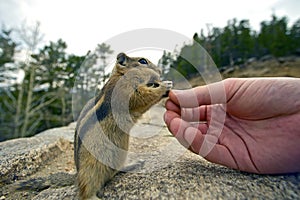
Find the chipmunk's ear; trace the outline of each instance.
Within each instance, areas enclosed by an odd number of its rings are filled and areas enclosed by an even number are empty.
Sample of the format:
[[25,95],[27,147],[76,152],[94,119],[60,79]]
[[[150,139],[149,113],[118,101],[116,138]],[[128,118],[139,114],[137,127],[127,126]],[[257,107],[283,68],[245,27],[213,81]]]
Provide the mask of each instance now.
[[128,60],[128,57],[125,53],[121,52],[123,53],[119,53],[117,56],[117,60],[118,64],[123,65],[121,66],[125,66]]

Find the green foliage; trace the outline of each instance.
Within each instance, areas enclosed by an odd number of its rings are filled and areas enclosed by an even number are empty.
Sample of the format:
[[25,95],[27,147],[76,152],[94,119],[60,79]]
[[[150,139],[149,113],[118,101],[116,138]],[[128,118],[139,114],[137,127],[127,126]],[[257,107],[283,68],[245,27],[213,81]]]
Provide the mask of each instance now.
[[265,21],[261,23],[261,30],[258,36],[258,41],[260,45],[260,49],[262,49],[262,54],[271,54],[277,57],[287,55],[291,50],[291,39],[289,34],[288,36],[288,26],[287,28],[288,21],[286,17],[279,19],[275,16],[272,16],[272,20],[269,22]]
[[69,57],[66,52],[67,45],[61,38],[56,42],[50,42],[50,44],[41,49],[38,54],[32,55],[33,61],[32,61],[37,67],[35,70],[35,77],[36,93],[39,99],[37,100],[39,105],[46,105],[42,108],[43,116],[43,120],[41,120],[41,124],[43,124],[42,129],[46,129],[55,126],[61,126],[65,125],[71,121],[73,117],[71,108],[72,98],[71,90],[74,84],[75,78],[75,72],[80,68],[80,62],[81,58],[73,55]]
[[291,52],[295,52],[299,54],[300,54],[300,19],[298,19],[293,25],[290,30],[290,45],[291,43],[290,47]]
[[14,64],[14,58],[16,51],[17,43],[12,40],[11,36],[12,30],[6,30],[3,26],[2,29],[0,33],[0,83],[2,82],[8,81],[15,78],[10,74],[16,71],[16,68]]
[[[2,59],[2,62],[7,61],[14,63],[18,70],[22,70],[25,75],[22,83],[12,82],[6,87],[0,87],[0,111],[0,141],[11,138],[21,137],[33,135],[48,128],[65,125],[73,121],[72,108],[72,90],[75,80],[75,73],[79,68],[85,57],[84,56],[68,55],[66,52],[67,44],[61,39],[56,42],[51,42],[39,50],[34,54],[29,53],[25,61],[16,62],[14,56],[13,51],[1,51],[4,52],[10,52],[10,59]],[[15,44],[11,37],[6,37],[3,44]],[[2,45],[4,50],[15,47],[14,45]],[[34,51],[36,47],[28,45],[29,50]],[[1,35],[9,36],[4,30]],[[35,45],[37,45],[37,40],[33,39]],[[6,41],[13,41],[9,43]],[[34,32],[38,35],[38,32]],[[26,40],[27,42],[32,40]]]
[[[73,114],[78,115],[83,106],[90,97],[92,92],[95,92],[97,86],[104,82],[108,75],[104,72],[108,57],[113,52],[107,44],[103,43],[97,46],[95,53],[84,56],[70,55],[66,53],[67,45],[61,38],[55,42],[51,41],[40,49],[37,48],[43,36],[39,30],[40,25],[38,22],[35,26],[31,27],[24,25],[15,33],[20,34],[22,44],[20,48],[21,52],[26,52],[25,59],[20,61],[15,61],[15,55],[17,44],[11,36],[13,31],[2,28],[0,35],[0,74],[1,82],[6,83],[6,87],[0,87],[0,141],[12,138],[30,136],[49,128],[66,125],[73,120]],[[24,79],[20,82],[14,81],[11,77],[15,76],[17,70],[24,72]],[[79,104],[74,106],[73,101]],[[75,80],[77,83],[75,88],[74,86]],[[76,99],[71,99],[73,95]]]
[[[208,35],[205,36],[202,29],[201,34],[195,33],[193,37],[193,44],[184,44],[178,55],[174,54],[168,55],[168,57],[175,57],[172,62],[167,64],[171,67],[166,77],[174,77],[175,74],[180,74],[187,78],[206,70],[207,65],[212,65],[208,57],[211,56],[217,67],[230,66],[238,64],[242,64],[252,57],[259,58],[266,55],[272,55],[276,57],[286,56],[295,53],[300,53],[300,20],[296,21],[294,25],[290,28],[288,26],[288,21],[286,17],[279,18],[273,15],[271,21],[265,21],[261,23],[260,31],[257,33],[251,29],[249,20],[245,20],[237,21],[236,19],[230,20],[224,28],[220,28],[214,27],[208,30]],[[199,49],[198,45],[200,45],[207,51],[199,50]],[[164,54],[162,60],[166,59]]]

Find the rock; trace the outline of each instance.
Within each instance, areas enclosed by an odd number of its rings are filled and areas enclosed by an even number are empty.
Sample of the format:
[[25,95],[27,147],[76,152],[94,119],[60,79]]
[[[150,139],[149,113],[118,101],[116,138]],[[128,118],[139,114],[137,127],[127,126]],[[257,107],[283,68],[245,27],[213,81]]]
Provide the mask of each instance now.
[[279,57],[278,56],[277,61],[281,64],[288,62],[295,62],[296,61],[296,57],[294,56],[290,56],[286,57]]
[[223,72],[224,75],[226,75],[234,72],[235,71],[235,67],[230,67],[228,68],[224,71]]
[[73,140],[72,138],[74,130],[72,126],[66,127],[48,130],[42,133],[30,138],[23,138],[6,141],[0,143],[0,155],[1,159],[0,164],[0,183],[9,183],[32,174],[38,170],[42,165],[53,158],[64,150],[64,146]]
[[[241,172],[211,163],[183,148],[170,134],[160,119],[163,115],[164,109],[160,107],[154,107],[150,112],[150,117],[145,121],[141,121],[134,130],[130,143],[128,163],[132,161],[142,161],[143,165],[141,167],[128,172],[120,172],[104,189],[104,199],[300,199],[299,185],[300,181],[300,174],[280,175],[260,175]],[[0,170],[1,176],[0,199],[32,199],[36,200],[49,199],[64,199],[69,200],[78,199],[76,186],[74,184],[74,171],[68,174],[64,168],[74,168],[73,157],[73,136],[75,123],[70,126],[48,130],[33,137],[17,139],[0,143],[1,152]],[[31,182],[31,187],[22,187],[17,190],[17,186]]]
[[[58,156],[63,155],[66,150],[72,148],[73,144],[72,145],[74,134],[74,124],[69,125],[71,126],[66,127],[51,129],[43,132],[33,137],[16,139],[3,142],[0,143],[0,187],[1,185],[0,196],[2,195],[8,199],[29,199],[36,194],[36,191],[31,191],[26,189],[21,192],[15,191],[19,186],[18,184],[22,183],[22,180],[33,178],[32,184],[36,184],[35,188],[37,188],[46,181],[42,181],[38,182],[39,178],[44,177],[51,177],[51,166]],[[61,163],[60,165],[66,165],[66,163]],[[54,164],[59,165],[59,163]]]
[[248,59],[247,58],[246,65],[248,65],[252,64],[252,63],[257,61],[257,58],[256,57],[252,57]]
[[68,200],[75,200],[79,198],[74,194],[76,194],[76,190],[75,186],[68,186],[70,187],[56,188],[52,189],[52,188],[47,189],[43,191],[34,197],[32,200],[57,200],[61,199]]
[[260,61],[264,62],[267,61],[275,59],[276,58],[272,55],[264,55],[266,56],[262,56],[260,59]]

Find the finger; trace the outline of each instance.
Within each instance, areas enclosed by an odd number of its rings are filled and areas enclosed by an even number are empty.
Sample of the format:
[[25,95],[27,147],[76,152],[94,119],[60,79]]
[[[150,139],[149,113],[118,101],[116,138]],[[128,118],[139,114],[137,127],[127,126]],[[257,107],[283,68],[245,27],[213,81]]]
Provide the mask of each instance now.
[[167,110],[164,115],[164,120],[169,129],[171,121],[175,118],[180,118],[180,115],[177,113],[173,111]]
[[201,86],[194,88],[186,90],[171,90],[169,94],[169,96],[170,100],[181,107],[191,108],[193,107],[197,107],[200,105],[206,105],[215,104],[226,103],[226,98],[225,87],[223,81],[215,83],[204,86]]
[[180,114],[183,120],[191,122],[206,121],[210,121],[210,108],[211,106],[204,105],[204,106],[197,107],[193,108],[182,108]]
[[193,151],[194,152],[204,157],[205,156],[208,154],[217,142],[218,140],[219,139],[211,135],[206,135],[198,129],[193,127],[189,127],[185,129],[184,136],[183,136],[186,141],[190,146],[190,147]]
[[217,139],[218,140],[215,136],[211,135],[206,135],[198,129],[190,126],[190,124],[179,118],[175,117],[174,113],[166,113],[166,115],[173,115],[173,117],[169,124],[170,124],[169,128],[170,132],[174,135],[181,144],[195,153],[198,154],[208,160],[208,161],[223,165],[228,167],[237,169],[238,168],[229,150],[225,147],[217,143]]
[[[171,127],[172,131],[171,131],[169,127],[171,126],[171,121],[175,118],[180,118],[180,116],[176,113],[172,111],[166,111],[164,115],[164,120],[167,126],[172,134],[177,132],[176,128],[172,127],[174,126]],[[205,122],[199,122],[197,123],[192,123],[190,124],[189,122],[188,126],[191,126],[198,129],[203,133],[205,134],[207,132],[208,128],[208,124]]]
[[168,110],[165,114],[164,118],[169,130],[176,138],[184,147],[188,148],[189,146],[186,142],[183,137],[183,134],[186,128],[190,126],[190,124],[179,118],[177,114],[173,112],[169,111]]
[[177,105],[172,102],[173,101],[167,100],[165,104],[165,108],[168,110],[175,112],[179,114],[181,114],[181,111],[179,107],[177,106],[179,105]]
[[216,104],[214,105],[204,105],[199,107],[191,108],[182,108],[180,114],[182,119],[189,122],[194,122],[205,121],[209,123],[213,120],[216,121],[223,123],[226,115],[226,105]]
[[230,152],[226,147],[221,145],[217,143],[218,138],[212,135],[205,135],[198,129],[191,127],[190,127],[185,130],[184,137],[185,141],[186,139],[186,143],[190,145],[190,151],[191,149],[194,153],[198,154],[206,159],[211,162],[223,165],[228,167],[237,169],[238,167]]
[[197,123],[191,123],[191,126],[199,130],[200,130],[201,133],[206,134],[208,130],[208,123],[206,122],[201,122]]

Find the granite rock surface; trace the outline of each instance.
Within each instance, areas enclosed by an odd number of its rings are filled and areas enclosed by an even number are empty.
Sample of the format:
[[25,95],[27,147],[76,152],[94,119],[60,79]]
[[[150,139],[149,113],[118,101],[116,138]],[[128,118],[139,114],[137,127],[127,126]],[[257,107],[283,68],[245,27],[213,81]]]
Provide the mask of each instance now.
[[[211,163],[183,148],[169,133],[162,120],[163,107],[155,106],[145,116],[132,130],[128,160],[128,164],[133,163],[139,163],[136,167],[126,172],[121,172],[105,187],[103,199],[300,199],[300,174],[278,175],[260,175],[241,172]],[[73,158],[73,141],[75,122],[66,127],[51,129],[30,138],[24,138],[7,141],[0,143],[0,200],[7,199],[78,199],[76,186],[74,182],[75,169]]]

